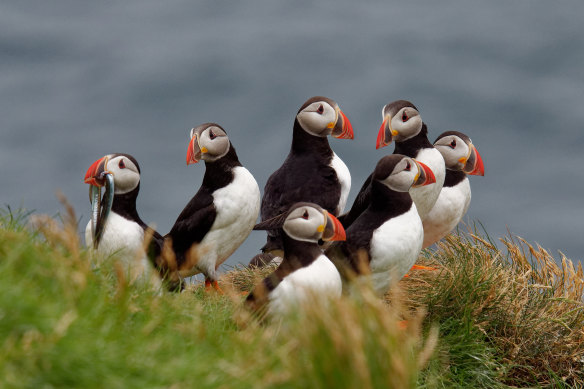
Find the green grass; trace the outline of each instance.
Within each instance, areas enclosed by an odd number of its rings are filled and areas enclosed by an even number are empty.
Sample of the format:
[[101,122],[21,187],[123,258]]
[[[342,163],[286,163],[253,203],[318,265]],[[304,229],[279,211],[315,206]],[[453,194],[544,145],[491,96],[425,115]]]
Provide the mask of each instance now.
[[[382,301],[364,287],[360,296],[308,307],[282,322],[260,323],[242,308],[241,291],[248,290],[269,270],[233,269],[222,278],[223,296],[193,286],[182,294],[160,293],[145,285],[130,282],[115,257],[95,262],[79,242],[73,211],[69,209],[62,222],[46,217],[35,217],[33,227],[26,225],[29,213],[0,210],[0,387],[207,388],[379,388],[383,387],[410,388],[584,387],[584,319],[582,269],[573,269],[567,261],[560,267],[540,248],[507,240],[507,251],[500,251],[486,238],[472,235],[452,236],[435,252],[425,251],[421,260],[438,271],[415,271]],[[407,319],[406,329],[399,321]]]
[[[181,294],[159,293],[139,284],[130,284],[114,257],[98,264],[91,262],[88,253],[79,245],[72,215],[67,216],[64,227],[51,218],[37,218],[34,224],[43,234],[14,226],[5,213],[0,219],[0,387],[101,387],[114,388],[143,387],[219,387],[232,388],[285,387],[353,387],[369,380],[363,387],[414,387],[419,370],[418,359],[425,347],[417,333],[422,321],[413,322],[407,331],[399,329],[395,317],[382,302],[371,297],[361,302],[340,301],[325,307],[314,307],[284,323],[260,324],[241,308],[242,297],[238,294],[218,295],[194,287]],[[337,315],[344,315],[346,320],[339,321]]]
[[[190,375],[204,369],[198,361],[203,360],[206,353],[214,354],[222,348],[221,336],[228,328],[233,332],[234,325],[231,319],[232,307],[228,301],[215,299],[197,300],[185,295],[171,295],[159,297],[150,291],[119,283],[112,273],[105,271],[107,265],[93,270],[82,250],[75,256],[76,249],[55,242],[47,243],[23,231],[2,230],[0,234],[0,302],[2,319],[0,323],[0,376],[8,387],[40,387],[47,385],[58,387],[153,387],[167,385],[171,382],[187,382]],[[201,326],[204,320],[212,320],[213,325]]]

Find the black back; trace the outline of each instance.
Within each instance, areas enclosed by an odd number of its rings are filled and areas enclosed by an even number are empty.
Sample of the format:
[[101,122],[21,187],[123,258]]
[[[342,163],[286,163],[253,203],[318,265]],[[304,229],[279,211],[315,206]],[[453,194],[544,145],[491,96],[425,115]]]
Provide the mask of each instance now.
[[213,203],[213,193],[217,190],[226,186],[233,181],[233,168],[241,165],[239,161],[234,146],[230,143],[230,148],[227,154],[221,158],[213,162],[205,162],[206,169],[202,184],[198,191],[181,212],[171,230],[164,238],[172,238],[172,245],[176,258],[177,263],[179,270],[186,259],[186,254],[193,244],[201,242],[210,229],[217,215],[216,209]]
[[353,223],[367,208],[370,204],[371,192],[371,184],[372,174],[370,174],[365,181],[357,195],[351,208],[348,212],[338,217],[339,220],[345,229],[346,231]]
[[[266,184],[261,206],[261,218],[263,222],[288,210],[291,205],[298,202],[310,202],[315,203],[335,215],[341,195],[340,183],[335,171],[330,165],[333,156],[333,152],[329,145],[327,137],[320,137],[312,135],[303,130],[296,118],[294,123],[293,136],[291,150],[282,166],[271,175]],[[264,251],[283,248],[283,244],[280,231],[269,231],[268,236],[268,243],[261,249]]]

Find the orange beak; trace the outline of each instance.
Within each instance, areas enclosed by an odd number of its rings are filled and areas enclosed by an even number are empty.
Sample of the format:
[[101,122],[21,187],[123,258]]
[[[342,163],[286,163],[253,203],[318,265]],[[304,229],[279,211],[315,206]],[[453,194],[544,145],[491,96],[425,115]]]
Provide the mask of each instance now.
[[392,143],[392,135],[390,126],[391,118],[390,116],[386,116],[380,128],[378,133],[376,145],[376,149],[384,147]]
[[469,157],[463,169],[464,172],[470,175],[475,175],[484,176],[484,166],[482,158],[475,147],[471,144],[471,152]]
[[436,182],[435,176],[432,170],[425,164],[419,161],[415,160],[415,161],[419,168],[419,175],[418,177],[412,186],[416,187],[428,185]]
[[105,181],[100,177],[104,171],[108,158],[106,156],[94,162],[88,169],[84,178],[84,183],[99,187],[103,186]]
[[350,122],[344,113],[340,109],[338,110],[339,116],[337,122],[334,127],[332,132],[332,136],[339,139],[353,139],[354,135],[352,126]]
[[191,164],[196,163],[200,160],[201,152],[199,145],[197,141],[197,134],[195,133],[191,139],[189,143],[186,160],[187,165]]
[[346,233],[344,228],[339,220],[334,216],[324,210],[326,218],[326,225],[322,236],[322,240],[327,241],[342,241],[346,240]]

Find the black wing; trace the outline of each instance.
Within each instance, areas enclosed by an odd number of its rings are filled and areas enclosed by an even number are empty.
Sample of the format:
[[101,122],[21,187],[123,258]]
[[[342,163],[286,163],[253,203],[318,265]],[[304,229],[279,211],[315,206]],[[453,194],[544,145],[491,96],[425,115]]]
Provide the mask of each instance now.
[[212,226],[217,214],[213,201],[212,195],[201,189],[190,201],[180,214],[171,230],[166,236],[172,239],[172,244],[179,267],[184,260],[185,253],[193,244],[201,242]]
[[293,157],[289,155],[282,166],[271,175],[266,184],[261,207],[261,217],[263,221],[286,212],[292,204],[299,202],[314,202],[335,215],[340,198],[340,184],[334,169],[321,161],[322,157],[308,155],[301,157]]
[[350,210],[346,213],[342,215],[338,218],[341,223],[345,229],[348,229],[359,216],[366,210],[370,203],[371,195],[371,187],[372,173],[366,180],[360,190]]
[[334,242],[324,253],[337,267],[342,276],[350,279],[351,275],[358,274],[367,274],[370,270],[369,266],[371,258],[370,255],[370,247],[373,234],[376,229],[387,219],[383,215],[367,206],[363,212],[359,215],[350,227],[346,228],[347,241],[342,241]]
[[370,271],[369,265],[370,261],[369,244],[363,242],[372,236],[369,232],[354,231],[352,235],[353,241],[334,242],[324,253],[335,265],[344,279],[349,280],[356,274],[368,274]]
[[[301,157],[289,155],[282,166],[271,175],[266,184],[261,206],[261,217],[262,221],[266,220],[286,212],[292,204],[299,202],[310,202],[315,203],[335,215],[340,197],[340,185],[335,170],[320,160],[321,156],[306,155]],[[261,249],[265,251],[282,248],[280,230],[268,231],[268,243]]]
[[261,220],[264,221],[272,218],[287,211],[286,204],[288,204],[288,198],[292,196],[288,183],[286,179],[285,165],[283,165],[270,176],[264,188],[264,193],[261,205]]
[[145,235],[151,233],[151,239],[148,245],[147,251],[147,255],[151,262],[157,267],[156,260],[161,254],[164,241],[164,239],[161,234],[147,226],[143,225],[145,231]]

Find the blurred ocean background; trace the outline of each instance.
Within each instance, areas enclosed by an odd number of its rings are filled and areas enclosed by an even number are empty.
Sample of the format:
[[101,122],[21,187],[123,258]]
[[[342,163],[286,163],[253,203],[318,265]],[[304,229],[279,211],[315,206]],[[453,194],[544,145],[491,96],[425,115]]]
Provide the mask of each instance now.
[[[132,0],[120,2],[36,1],[3,2],[0,6],[0,204],[54,215],[62,209],[54,193],[60,189],[76,209],[83,232],[90,213],[87,185],[82,180],[91,163],[109,152],[126,152],[138,158],[143,174],[137,209],[146,223],[154,223],[164,235],[201,183],[205,164],[185,166],[189,129],[209,120],[224,126],[244,165],[253,173],[261,188],[289,151],[294,114],[307,98],[321,94],[337,101],[354,126],[355,140],[330,140],[331,146],[347,164],[354,179],[349,204],[379,158],[394,149],[374,150],[383,104],[405,98],[416,104],[429,128],[431,142],[445,130],[460,130],[471,137],[485,161],[486,177],[471,177],[473,197],[466,221],[482,223],[494,240],[505,235],[508,230],[557,254],[558,249],[574,260],[584,259],[584,1],[542,2],[528,0],[477,2],[436,2],[428,0],[398,3],[339,1],[249,2]],[[254,232],[226,264],[246,263],[265,242],[265,232]]]

